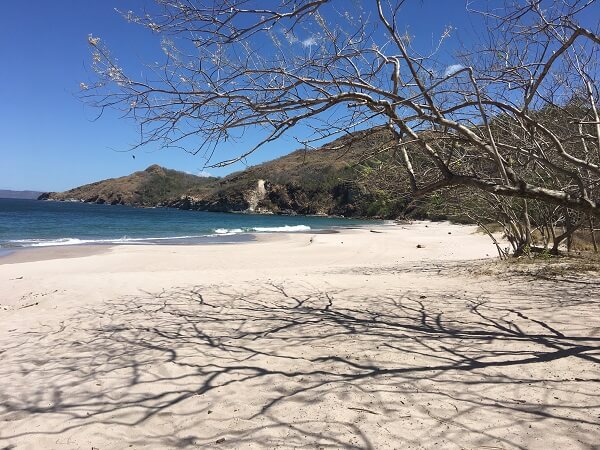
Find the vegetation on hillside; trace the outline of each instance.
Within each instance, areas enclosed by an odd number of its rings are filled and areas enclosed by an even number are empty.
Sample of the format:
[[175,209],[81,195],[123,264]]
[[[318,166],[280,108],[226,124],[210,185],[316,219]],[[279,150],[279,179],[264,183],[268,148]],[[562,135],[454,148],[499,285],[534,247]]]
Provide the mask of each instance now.
[[77,201],[116,205],[145,206],[155,206],[191,192],[197,193],[205,191],[215,185],[217,179],[194,176],[183,172],[163,168],[157,165],[153,165],[142,171],[136,172],[127,176],[104,180],[85,185],[60,193],[46,193],[39,197],[43,199]]
[[[106,204],[121,204],[135,206],[168,206],[186,209],[231,212],[249,211],[282,214],[314,214],[390,218],[397,218],[408,203],[408,197],[399,193],[406,190],[406,177],[402,171],[384,171],[392,166],[383,162],[395,158],[388,145],[393,136],[384,127],[352,133],[317,149],[309,150],[298,150],[280,158],[232,174],[221,179],[200,177],[156,166],[124,177],[99,181],[60,193],[45,194],[41,197],[56,200],[73,200]],[[252,204],[260,180],[264,181],[265,192]]]

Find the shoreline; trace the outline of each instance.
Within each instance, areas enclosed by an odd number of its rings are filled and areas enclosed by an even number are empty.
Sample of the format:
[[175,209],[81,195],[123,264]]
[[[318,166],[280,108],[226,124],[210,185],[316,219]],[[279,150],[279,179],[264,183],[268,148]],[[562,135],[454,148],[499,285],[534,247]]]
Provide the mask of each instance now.
[[0,266],[5,265],[42,261],[77,258],[95,255],[100,255],[108,252],[115,246],[108,244],[97,245],[89,244],[83,244],[79,245],[59,246],[35,247],[29,247],[13,248],[9,250],[9,253],[5,254],[0,253]]
[[[220,245],[252,240],[258,235],[266,233],[302,232],[321,233],[329,229],[386,224],[381,220],[365,220],[315,215],[278,216],[253,213],[231,214],[181,210],[177,208],[150,208],[151,212],[142,212],[143,208],[124,207],[127,211],[118,211],[122,208],[105,208],[97,204],[87,204],[92,208],[79,208],[79,203],[72,205],[68,202],[50,202],[57,205],[44,205],[45,201],[21,200],[10,203],[11,199],[6,199],[9,203],[7,209],[0,213],[0,219],[10,225],[0,238],[0,260],[26,248],[55,248],[61,246],[90,245]],[[42,214],[38,221],[37,214]]]
[[144,247],[167,246],[204,246],[240,244],[256,241],[256,236],[249,234],[243,234],[241,233],[237,235],[225,236],[214,235],[223,238],[217,242],[208,237],[205,240],[200,238],[192,239],[180,239],[176,238],[163,242],[153,242],[150,237],[147,242],[140,243],[132,242],[120,242],[108,241],[104,243],[78,243],[63,245],[46,245],[23,247],[4,248],[0,249],[0,265],[68,258],[75,258],[95,255],[105,253],[116,247]]
[[123,242],[112,241],[107,239],[106,242],[99,242],[47,245],[40,245],[25,247],[8,247],[0,248],[0,265],[68,258],[73,258],[89,256],[107,252],[116,247],[150,247],[173,246],[215,246],[250,243],[267,240],[274,240],[279,236],[310,234],[318,235],[327,234],[336,234],[348,230],[362,229],[366,227],[375,229],[380,227],[384,228],[395,225],[392,223],[382,224],[358,226],[357,225],[298,231],[293,232],[287,231],[255,232],[250,231],[230,234],[216,234],[190,238],[186,237],[160,238],[143,238],[139,241]]

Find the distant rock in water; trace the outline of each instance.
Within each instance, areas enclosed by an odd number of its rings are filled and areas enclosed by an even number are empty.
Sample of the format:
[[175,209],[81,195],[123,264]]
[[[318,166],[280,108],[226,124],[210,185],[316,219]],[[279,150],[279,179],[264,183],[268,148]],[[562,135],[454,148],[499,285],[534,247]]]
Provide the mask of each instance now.
[[38,191],[33,191],[27,190],[23,191],[9,190],[0,190],[0,198],[21,199],[35,199],[39,197],[42,193]]
[[182,209],[221,212],[249,212],[271,214],[333,215],[351,217],[371,217],[392,218],[397,217],[407,204],[406,196],[397,193],[407,188],[406,177],[394,162],[393,152],[386,149],[392,141],[392,133],[386,128],[375,128],[352,133],[314,150],[298,150],[280,158],[229,175],[223,178],[201,177],[153,165],[144,170],[124,177],[104,180],[59,193],[45,193],[39,198],[45,200],[79,201],[113,205],[150,206],[164,206]]

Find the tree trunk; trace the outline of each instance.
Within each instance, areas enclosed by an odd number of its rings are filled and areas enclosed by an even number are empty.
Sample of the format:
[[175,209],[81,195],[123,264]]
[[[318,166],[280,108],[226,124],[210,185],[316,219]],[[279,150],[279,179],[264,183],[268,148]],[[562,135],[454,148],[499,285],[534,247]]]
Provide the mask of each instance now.
[[565,231],[559,235],[554,238],[553,246],[550,253],[554,255],[558,255],[559,251],[559,247],[562,242],[567,238],[567,252],[571,252],[572,242],[572,236],[575,231],[581,226],[582,222],[581,219],[579,222],[573,223],[568,213],[565,216]]
[[[567,235],[567,253],[570,253],[572,248],[572,233],[574,230],[572,224],[571,218],[567,211],[565,219],[568,234]],[[569,232],[568,231],[570,230],[573,229],[573,231]]]
[[588,217],[590,233],[594,251],[594,253],[598,253],[598,247],[597,242],[595,236],[593,217],[591,215],[589,216]]

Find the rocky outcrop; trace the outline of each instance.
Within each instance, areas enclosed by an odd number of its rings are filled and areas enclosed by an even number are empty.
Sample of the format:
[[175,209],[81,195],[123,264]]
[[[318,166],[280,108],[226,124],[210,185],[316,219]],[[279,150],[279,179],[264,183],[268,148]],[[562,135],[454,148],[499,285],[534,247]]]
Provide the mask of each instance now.
[[248,212],[258,212],[259,203],[263,201],[267,193],[265,186],[265,180],[260,179],[257,181],[257,185],[255,189],[251,190],[247,193],[247,197],[248,206],[247,208]]
[[348,183],[342,183],[329,190],[308,190],[295,183],[286,184],[274,183],[262,179],[257,181],[257,187],[235,193],[237,194],[220,192],[213,195],[203,196],[184,195],[177,199],[161,204],[164,206],[187,210],[193,210],[217,212],[243,212],[264,214],[305,215],[328,215],[352,217],[365,216],[364,203],[368,203],[370,199],[368,192],[359,192],[356,187]]
[[187,195],[185,195],[179,198],[162,203],[160,206],[170,207],[185,210],[193,210],[215,212],[244,212],[248,211],[249,204],[245,200],[236,201],[224,196],[209,199]]

